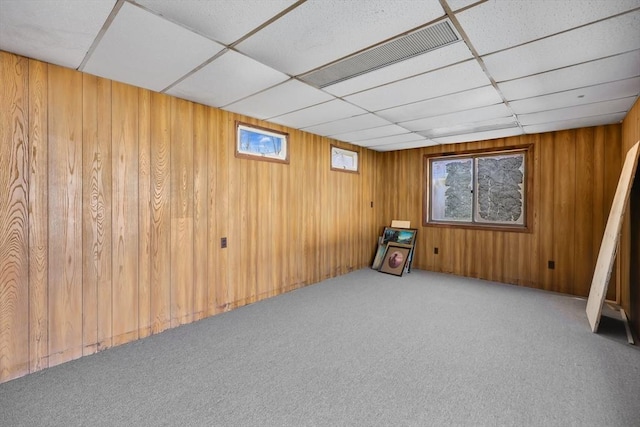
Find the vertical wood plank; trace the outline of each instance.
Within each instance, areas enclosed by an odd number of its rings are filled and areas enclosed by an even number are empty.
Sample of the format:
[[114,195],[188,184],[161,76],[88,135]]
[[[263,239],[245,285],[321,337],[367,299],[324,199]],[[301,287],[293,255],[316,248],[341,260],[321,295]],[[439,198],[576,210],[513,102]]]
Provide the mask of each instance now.
[[48,168],[49,172],[49,358],[50,365],[55,365],[82,356],[82,300],[83,296],[82,279],[82,103],[82,73],[52,65],[49,67],[48,102],[49,156]]
[[207,316],[208,298],[208,265],[209,259],[208,246],[210,238],[208,224],[209,179],[208,172],[208,120],[207,107],[197,104],[194,109],[193,180],[194,178],[193,191],[194,244],[194,301],[193,306],[194,320],[198,320]]
[[270,250],[272,235],[272,226],[273,222],[272,218],[273,208],[271,204],[271,188],[273,184],[271,173],[274,168],[283,166],[282,165],[266,162],[260,162],[257,179],[258,186],[257,190],[259,194],[256,219],[257,219],[256,230],[256,236],[260,236],[256,241],[256,249],[257,253],[256,264],[256,294],[261,297],[266,297],[273,288],[271,280],[272,276],[272,268],[275,262]]
[[193,109],[193,104],[173,97],[171,103],[171,208],[171,327],[191,322],[193,317]]
[[553,290],[553,284],[555,275],[555,271],[548,268],[548,261],[554,260],[553,243],[555,216],[554,208],[555,180],[554,155],[555,157],[555,141],[552,133],[547,133],[542,135],[539,143],[536,147],[540,153],[540,179],[539,184],[541,195],[544,195],[538,203],[539,216],[541,225],[537,232],[539,236],[538,245],[539,243],[539,288],[547,290]]
[[[615,125],[613,126],[604,126],[605,152],[604,188],[605,226],[612,207],[612,205],[626,152],[623,156],[621,143],[620,126]],[[614,301],[618,301],[617,289],[619,260],[617,255],[616,260],[611,275],[606,295],[606,299]]]
[[[29,371],[34,372],[48,367],[48,226],[48,168],[47,85],[47,65],[41,61],[29,60],[29,162],[30,166],[29,187],[29,352],[30,362]],[[0,106],[1,112],[6,110]]]
[[[210,214],[215,221],[215,236],[210,246],[214,255],[215,263],[210,266],[210,277],[214,276],[214,283],[213,300],[210,299],[210,308],[216,313],[226,310],[231,299],[229,292],[230,285],[229,258],[229,247],[222,249],[220,245],[220,238],[231,236],[230,226],[231,222],[230,205],[230,165],[235,138],[235,128],[230,128],[229,123],[231,121],[229,113],[218,110],[210,114],[210,123],[211,135],[209,155],[210,159],[210,167],[215,164],[215,188],[215,192],[210,201]],[[234,241],[228,240],[229,246],[236,245]]]
[[112,264],[113,292],[112,298],[113,310],[113,344],[117,345],[138,339],[138,258],[139,254],[138,201],[139,150],[138,135],[138,89],[128,85],[112,82],[112,131],[113,155],[112,159],[113,177],[112,195],[113,207],[112,211],[113,223],[113,260]]
[[139,89],[138,94],[138,139],[139,143],[138,160],[139,164],[138,177],[138,230],[139,235],[138,250],[138,321],[139,337],[142,338],[150,335],[152,330],[151,307],[151,289],[153,285],[151,281],[151,91]]
[[169,125],[170,121],[170,100],[168,96],[156,93],[151,93],[151,116],[150,120],[151,148],[151,213],[150,283],[152,283],[150,298],[150,317],[152,324],[152,333],[158,333],[170,327],[171,288],[171,251],[170,247],[171,225],[171,195],[170,170],[171,158]]
[[98,217],[100,193],[98,187],[98,177],[101,173],[103,166],[98,146],[98,102],[97,85],[98,77],[82,74],[82,93],[82,137],[83,147],[82,154],[83,158],[82,165],[82,231],[83,248],[82,253],[82,277],[83,295],[82,299],[83,309],[83,355],[92,354],[98,351],[98,297],[97,293],[98,265],[98,259],[97,249],[100,244],[98,231],[100,226]]
[[588,295],[595,266],[595,260],[597,256],[592,247],[593,237],[594,209],[594,164],[596,160],[594,156],[594,128],[576,130],[576,182],[575,191],[576,195],[575,202],[576,203],[574,224],[575,228],[575,272],[574,281],[575,285],[573,292],[579,295]]
[[113,244],[112,209],[113,205],[112,188],[112,112],[111,108],[112,100],[111,80],[99,78],[97,82],[97,151],[95,160],[97,170],[95,187],[97,196],[96,203],[96,227],[94,231],[96,236],[95,258],[97,279],[97,328],[98,350],[103,350],[112,346],[113,326],[113,299],[112,278]]
[[575,184],[576,180],[575,169],[575,154],[576,150],[575,139],[575,131],[564,131],[556,133],[556,147],[554,161],[555,190],[554,195],[554,250],[556,277],[554,290],[561,292],[570,293],[574,286],[574,264],[575,230],[574,226],[575,216]]
[[28,59],[0,52],[0,135],[0,226],[0,317],[0,383],[28,373],[30,364],[29,355],[29,221],[28,215],[29,177],[29,157],[28,134],[29,126]]

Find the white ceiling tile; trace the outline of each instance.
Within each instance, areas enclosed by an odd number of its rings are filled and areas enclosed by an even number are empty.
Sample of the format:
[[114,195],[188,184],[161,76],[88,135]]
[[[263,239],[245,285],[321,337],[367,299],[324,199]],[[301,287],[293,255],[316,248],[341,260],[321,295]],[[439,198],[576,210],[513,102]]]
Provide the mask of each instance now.
[[83,71],[103,77],[156,91],[162,90],[224,48],[220,45],[129,3],[124,4],[85,65]]
[[567,107],[599,102],[632,96],[637,96],[640,92],[640,77],[636,77],[629,79],[582,88],[516,101],[511,101],[510,106],[516,114],[524,114]]
[[368,147],[372,147],[376,146],[393,144],[406,143],[420,141],[427,141],[426,137],[412,132],[408,132],[402,134],[370,139],[358,141],[357,144],[361,146]]
[[322,88],[326,91],[337,96],[343,96],[409,77],[459,62],[471,58],[472,54],[464,42],[458,42],[423,54],[353,78]]
[[325,102],[333,98],[331,96],[323,92],[308,85],[293,79],[267,90],[248,97],[232,104],[225,106],[224,110],[227,110],[261,119],[266,119],[305,108],[317,104]]
[[502,129],[458,135],[435,138],[432,140],[440,144],[459,143],[488,140],[491,139],[503,138],[524,134],[521,128],[509,128],[507,129]]
[[207,65],[165,92],[172,95],[215,107],[220,107],[231,103],[287,80],[289,77],[283,74],[234,51],[228,51]]
[[296,0],[246,0],[238,1],[166,0],[136,0],[136,2],[154,11],[175,22],[179,22],[183,25],[196,31],[223,44],[229,44],[236,41],[268,20],[296,2]]
[[330,101],[300,110],[268,119],[272,122],[299,129],[319,124],[338,120],[364,114],[367,112],[360,108],[341,100],[337,100]]
[[497,84],[500,90],[509,101],[541,95],[619,80],[626,79],[640,75],[640,49],[630,52],[548,72],[509,81]]
[[484,63],[492,76],[498,82],[539,73],[637,49],[640,44],[640,11],[627,14],[596,23],[518,47],[483,57]]
[[366,4],[356,1],[332,0],[308,0],[281,18],[237,45],[238,50],[276,69],[292,75],[297,75],[328,63],[417,27],[444,15],[443,9],[437,0],[368,0]]
[[540,133],[587,127],[588,127],[619,123],[624,119],[626,113],[615,113],[609,114],[574,119],[569,120],[548,122],[529,126],[523,126],[525,133],[530,134]]
[[390,124],[384,126],[343,133],[330,135],[331,138],[347,142],[354,142],[382,137],[398,135],[406,133],[408,130],[396,125]]
[[308,132],[324,136],[333,135],[375,127],[391,124],[387,121],[371,113],[367,113],[362,115],[334,121],[304,128],[302,129]]
[[481,3],[485,0],[446,0],[446,2],[452,11],[456,11],[463,8],[473,4],[476,3]]
[[527,114],[522,114],[518,116],[519,122],[524,126],[557,121],[570,120],[586,117],[628,112],[631,107],[635,102],[637,97],[633,97],[625,98],[572,107]]
[[371,147],[372,150],[382,152],[393,151],[418,148],[431,146],[440,144],[436,142],[426,139],[421,139],[419,140],[412,141],[393,144],[388,144],[376,146]]
[[498,92],[490,85],[466,91],[417,102],[379,111],[376,114],[392,122],[402,122],[422,118],[436,116],[458,111],[466,110],[482,106],[493,105],[503,101]]
[[600,20],[639,7],[638,0],[617,0],[613,1],[593,0],[589,1],[581,0],[563,0],[561,1],[489,1],[459,13],[456,17],[478,53],[482,55],[518,45]]
[[116,3],[114,0],[85,1],[81,2],[69,0],[63,1],[37,0],[0,0],[0,50],[11,52],[28,57],[75,69],[78,68]]
[[496,118],[509,117],[514,120],[512,111],[502,103],[479,108],[461,111],[453,113],[399,123],[404,128],[414,131],[420,131],[437,128],[441,128],[463,123],[471,123]]
[[427,73],[345,97],[349,101],[370,111],[376,111],[444,95],[483,86],[491,83],[475,59],[466,62]]

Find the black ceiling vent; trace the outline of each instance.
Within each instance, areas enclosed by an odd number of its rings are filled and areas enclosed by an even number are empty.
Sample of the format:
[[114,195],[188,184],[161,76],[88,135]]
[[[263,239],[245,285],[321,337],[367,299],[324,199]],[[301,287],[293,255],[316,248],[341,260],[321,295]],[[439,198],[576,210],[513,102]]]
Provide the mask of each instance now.
[[323,88],[334,84],[390,65],[442,47],[461,40],[448,21],[446,20],[419,30],[339,61],[319,70],[313,71],[305,75],[299,76],[299,79],[318,88]]

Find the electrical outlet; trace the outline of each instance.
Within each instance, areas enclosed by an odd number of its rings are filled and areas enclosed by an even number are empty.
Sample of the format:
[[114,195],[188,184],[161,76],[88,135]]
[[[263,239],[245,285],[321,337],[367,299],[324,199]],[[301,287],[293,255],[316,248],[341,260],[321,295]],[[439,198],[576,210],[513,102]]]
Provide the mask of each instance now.
[[222,237],[221,240],[221,248],[227,248],[227,239],[226,237]]
[[555,269],[555,262],[553,260],[549,260],[548,263],[548,269]]

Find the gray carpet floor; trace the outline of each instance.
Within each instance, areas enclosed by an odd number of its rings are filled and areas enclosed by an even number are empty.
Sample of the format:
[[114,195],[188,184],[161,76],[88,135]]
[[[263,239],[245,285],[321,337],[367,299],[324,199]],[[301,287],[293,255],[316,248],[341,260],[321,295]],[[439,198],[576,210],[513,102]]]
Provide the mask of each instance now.
[[599,334],[591,334],[585,312],[586,300],[537,290],[417,270],[399,277],[364,269],[68,363],[0,385],[0,426],[13,426],[640,426],[640,348],[627,344],[624,326],[616,317],[603,317]]

